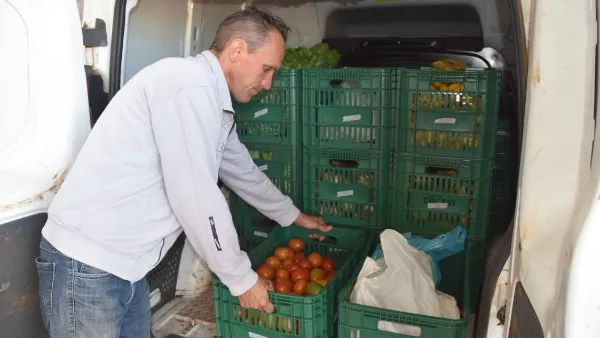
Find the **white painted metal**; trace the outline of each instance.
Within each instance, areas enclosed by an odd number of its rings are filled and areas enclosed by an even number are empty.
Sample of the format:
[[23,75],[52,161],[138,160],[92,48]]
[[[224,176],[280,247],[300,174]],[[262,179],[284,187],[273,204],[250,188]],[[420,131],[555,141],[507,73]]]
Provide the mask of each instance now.
[[4,50],[0,55],[0,127],[0,135],[0,224],[46,210],[55,190],[59,185],[82,145],[90,130],[90,124],[85,75],[83,66],[84,60],[81,27],[77,2],[69,0],[40,1],[1,0],[0,5],[0,46],[10,46],[10,50]]
[[586,214],[585,199],[586,190],[590,188],[590,159],[594,134],[595,54],[597,35],[595,16],[595,5],[587,1],[570,1],[538,0],[523,4],[530,15],[528,33],[529,57],[527,97],[522,159],[521,163],[520,192],[511,270],[511,290],[517,281],[521,281],[531,301],[546,336],[563,337],[562,319],[565,313],[559,302],[564,275],[567,271],[571,253],[574,248],[572,239],[578,237],[578,232],[584,219],[578,213]]

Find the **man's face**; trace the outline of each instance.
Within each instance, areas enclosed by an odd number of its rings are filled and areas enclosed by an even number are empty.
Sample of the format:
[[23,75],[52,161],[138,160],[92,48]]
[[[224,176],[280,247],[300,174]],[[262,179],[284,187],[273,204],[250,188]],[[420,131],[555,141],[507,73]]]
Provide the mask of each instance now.
[[263,89],[270,89],[272,84],[272,78],[274,73],[278,70],[285,55],[285,43],[281,35],[274,30],[269,32],[269,43],[262,48],[250,54],[246,51],[242,52],[232,67],[230,74],[230,90],[232,94],[237,101],[242,103],[250,101],[253,96],[257,94]]

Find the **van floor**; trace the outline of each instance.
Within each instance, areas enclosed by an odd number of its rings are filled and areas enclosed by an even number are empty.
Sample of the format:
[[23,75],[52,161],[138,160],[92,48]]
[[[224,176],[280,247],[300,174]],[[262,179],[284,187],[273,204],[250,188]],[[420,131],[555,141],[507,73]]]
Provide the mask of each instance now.
[[[167,304],[154,314],[152,320],[152,333],[155,338],[212,338],[217,337],[214,310],[214,302],[212,284],[201,295],[192,298],[178,297]],[[470,318],[468,338],[474,337],[474,330],[473,320],[477,317],[473,313]]]
[[200,295],[192,298],[178,297],[165,305],[154,314],[152,320],[152,332],[155,338],[175,338],[179,337],[192,338],[212,338],[217,336],[215,320],[213,291],[211,286]]

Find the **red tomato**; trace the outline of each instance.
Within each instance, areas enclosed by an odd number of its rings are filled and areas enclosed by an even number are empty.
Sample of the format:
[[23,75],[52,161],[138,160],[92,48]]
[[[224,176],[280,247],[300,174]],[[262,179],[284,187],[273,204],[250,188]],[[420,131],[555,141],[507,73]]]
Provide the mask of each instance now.
[[281,260],[277,257],[273,256],[271,256],[267,258],[265,263],[273,269],[277,269],[280,268],[281,264]]
[[294,261],[295,263],[299,263],[305,259],[305,256],[303,252],[299,252],[297,253],[296,253],[294,257]]
[[326,278],[325,278],[327,282],[330,282],[335,276],[337,272],[336,270],[332,270],[334,271],[330,271],[327,275]]
[[277,257],[281,260],[284,260],[288,258],[292,258],[294,255],[294,253],[290,248],[286,247],[279,247],[275,249],[274,254]]
[[303,260],[299,263],[300,267],[310,269],[314,268],[313,267],[313,266],[309,260],[305,259]]
[[306,258],[309,260],[313,267],[317,268],[321,267],[322,263],[323,263],[323,259],[321,255],[319,253],[313,252]]
[[293,293],[296,294],[303,295],[305,292],[306,287],[308,283],[307,280],[301,279],[295,282],[293,286]]
[[288,279],[289,281],[290,274],[288,270],[282,269],[277,269],[276,274],[276,278],[281,278]]
[[291,280],[294,282],[299,281],[297,280],[303,279],[308,281],[310,278],[310,270],[305,268],[301,268],[299,269],[294,271],[291,275]]
[[333,270],[334,270],[334,266],[333,261],[329,258],[324,258],[321,267],[324,271],[329,272]]
[[256,271],[258,275],[262,278],[267,280],[271,280],[274,279],[275,275],[275,271],[272,268],[265,264],[263,264]]
[[292,273],[296,270],[300,269],[301,267],[297,264],[291,264],[287,266],[286,269],[290,274],[291,276],[291,272]]
[[303,241],[297,238],[293,238],[288,241],[288,247],[292,249],[293,251],[297,253],[302,251],[304,247],[304,245]]
[[293,284],[290,280],[283,278],[281,278],[276,280],[274,287],[275,292],[284,293],[291,293],[293,288]]
[[282,264],[283,268],[285,268],[289,265],[294,263],[292,259],[289,258],[284,260],[283,259]]

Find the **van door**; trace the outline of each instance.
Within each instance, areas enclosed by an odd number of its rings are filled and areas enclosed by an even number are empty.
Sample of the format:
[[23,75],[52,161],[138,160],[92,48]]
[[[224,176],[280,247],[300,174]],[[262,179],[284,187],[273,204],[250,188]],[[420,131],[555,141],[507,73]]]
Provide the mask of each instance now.
[[596,78],[597,70],[597,1],[578,2],[534,1],[520,0],[528,49],[527,93],[517,208],[511,254],[507,266],[506,280],[497,281],[496,296],[506,291],[509,295],[505,315],[500,303],[497,317],[491,315],[487,329],[489,337],[499,337],[496,333],[504,331],[502,336],[519,338],[556,337],[577,338],[598,337],[600,333],[598,318],[600,307],[600,297],[597,291],[597,258],[600,253],[598,244],[599,176],[599,151],[594,139],[598,132],[595,110],[597,98]]
[[46,337],[42,319],[39,311],[38,278],[34,260],[39,252],[38,246],[49,203],[61,183],[90,130],[90,126],[85,77],[83,63],[81,27],[77,2],[70,0],[36,1],[0,0],[0,75],[0,168],[0,330],[2,337]]

